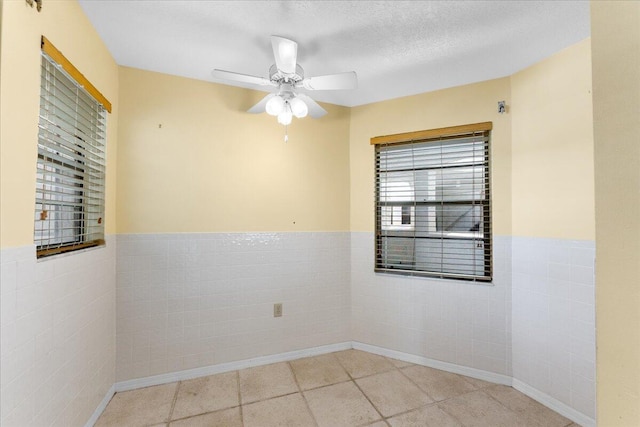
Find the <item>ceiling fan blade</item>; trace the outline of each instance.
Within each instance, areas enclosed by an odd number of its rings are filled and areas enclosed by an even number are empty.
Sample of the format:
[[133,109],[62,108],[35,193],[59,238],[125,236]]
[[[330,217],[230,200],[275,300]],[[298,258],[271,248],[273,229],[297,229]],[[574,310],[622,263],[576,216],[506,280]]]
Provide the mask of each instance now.
[[327,111],[325,110],[317,103],[311,98],[304,94],[297,94],[296,97],[302,100],[307,105],[308,109],[309,115],[314,118],[319,118],[327,114]]
[[271,38],[272,46],[277,67],[283,74],[293,74],[296,72],[297,52],[297,43],[291,40],[281,37],[272,35]]
[[357,88],[357,77],[356,73],[352,71],[353,72],[347,72],[313,77],[307,78],[302,81],[302,85],[305,89],[312,90],[345,90]]
[[218,79],[235,81],[239,82],[252,84],[264,86],[274,86],[275,84],[266,78],[255,76],[232,72],[218,69],[214,69],[211,73],[213,77]]
[[268,101],[276,95],[277,94],[271,93],[266,96],[256,104],[248,110],[247,111],[248,113],[257,114],[265,112],[265,108]]

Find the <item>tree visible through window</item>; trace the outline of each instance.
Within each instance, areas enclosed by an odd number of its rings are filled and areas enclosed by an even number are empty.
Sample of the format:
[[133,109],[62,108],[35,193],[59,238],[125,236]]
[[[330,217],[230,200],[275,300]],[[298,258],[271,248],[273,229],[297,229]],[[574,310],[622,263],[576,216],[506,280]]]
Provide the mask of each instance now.
[[376,271],[405,274],[487,281],[491,280],[491,232],[489,146],[490,123],[482,124],[482,130],[460,132],[451,128],[441,130],[457,133],[399,142],[376,143]]

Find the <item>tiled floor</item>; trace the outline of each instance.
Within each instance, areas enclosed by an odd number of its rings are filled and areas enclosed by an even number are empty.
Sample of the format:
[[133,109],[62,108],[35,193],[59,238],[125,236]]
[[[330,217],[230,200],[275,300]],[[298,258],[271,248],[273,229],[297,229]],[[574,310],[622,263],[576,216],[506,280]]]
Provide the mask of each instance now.
[[441,427],[458,426],[553,427],[578,426],[569,420],[511,388],[355,350],[349,350],[287,362],[278,363],[179,382],[118,393],[113,398],[95,426],[155,426],[188,427],[213,426],[237,427],[306,426],[331,427],[350,426],[395,427],[402,426]]

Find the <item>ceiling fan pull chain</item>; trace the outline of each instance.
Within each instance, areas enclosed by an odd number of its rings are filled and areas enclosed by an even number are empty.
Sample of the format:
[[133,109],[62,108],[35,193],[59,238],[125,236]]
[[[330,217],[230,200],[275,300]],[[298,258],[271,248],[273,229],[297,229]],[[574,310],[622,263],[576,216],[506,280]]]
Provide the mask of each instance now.
[[288,126],[285,126],[285,132],[284,141],[285,143],[288,142]]

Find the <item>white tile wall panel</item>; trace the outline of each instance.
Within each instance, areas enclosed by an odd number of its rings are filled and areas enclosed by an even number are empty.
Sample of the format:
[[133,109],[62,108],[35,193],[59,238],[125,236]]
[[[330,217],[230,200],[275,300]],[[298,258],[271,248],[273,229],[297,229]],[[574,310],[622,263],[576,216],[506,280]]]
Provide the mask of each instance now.
[[513,377],[577,410],[590,418],[595,419],[595,290],[594,286],[595,242],[589,241],[513,237],[513,299],[512,306],[513,336]]
[[[346,341],[350,339],[350,234],[346,232],[309,232],[305,233],[204,233],[137,235],[119,235],[117,259],[117,341],[118,345],[117,380],[121,381]],[[283,302],[283,318],[273,318],[273,303]]]
[[1,365],[0,386],[1,402],[0,425],[5,426],[49,425],[74,426],[84,425],[115,382],[115,359],[116,355],[115,326],[116,241],[108,235],[106,246],[36,261],[35,246],[3,249],[0,253],[1,348],[0,355]]
[[494,281],[490,284],[477,284],[471,282],[409,277],[374,272],[374,233],[352,232],[351,238],[352,340],[393,350],[506,375],[511,374],[511,311],[510,307],[511,287],[511,254],[510,237],[494,236]]
[[[373,233],[217,233],[124,235],[109,239],[106,248],[36,262],[34,247],[6,249],[1,252],[0,269],[2,396],[1,425],[83,425],[114,383],[352,340],[396,351],[510,376],[533,390],[565,404],[591,419],[595,418],[595,383],[594,242],[494,236],[494,281],[488,286],[468,282],[404,277],[373,273]],[[274,302],[284,303],[284,317],[272,318]]]

